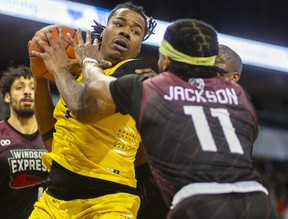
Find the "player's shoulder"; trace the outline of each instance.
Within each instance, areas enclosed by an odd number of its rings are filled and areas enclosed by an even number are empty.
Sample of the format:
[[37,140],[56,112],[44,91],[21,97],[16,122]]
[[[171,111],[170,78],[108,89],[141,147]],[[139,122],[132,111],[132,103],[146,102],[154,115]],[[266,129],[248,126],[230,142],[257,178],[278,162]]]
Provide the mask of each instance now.
[[128,61],[123,64],[119,67],[119,70],[127,68],[128,69],[138,69],[151,68],[148,64],[141,59],[129,59]]
[[10,136],[14,135],[15,131],[9,124],[6,119],[2,120],[0,122],[0,137],[4,138],[2,137],[6,136]]
[[209,85],[216,88],[227,88],[242,89],[242,87],[240,85],[233,81],[228,78],[218,76],[216,77],[207,78],[201,79],[196,79],[199,80],[203,80],[205,84]]
[[7,125],[7,124],[6,120],[2,119],[4,120],[0,120],[0,128],[1,128]]
[[136,69],[145,69],[150,68],[148,64],[146,64],[143,60],[137,59],[129,59],[120,63],[115,67],[117,67],[114,72],[113,75],[114,77],[119,78],[125,75],[134,74]]

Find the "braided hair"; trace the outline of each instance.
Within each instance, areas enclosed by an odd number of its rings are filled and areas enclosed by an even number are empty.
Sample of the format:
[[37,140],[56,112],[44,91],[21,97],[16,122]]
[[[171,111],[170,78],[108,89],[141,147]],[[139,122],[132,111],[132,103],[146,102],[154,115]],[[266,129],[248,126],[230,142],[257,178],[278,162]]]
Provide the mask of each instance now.
[[[168,26],[164,35],[164,39],[170,43],[172,47],[173,47],[180,52],[193,57],[205,57],[216,56],[218,53],[218,44],[217,33],[213,27],[209,25],[202,21],[194,19],[179,19]],[[169,71],[173,72],[186,78],[197,77],[205,78],[206,77],[212,77],[217,75],[218,68],[214,66],[203,66],[187,64],[182,62],[178,62],[174,60],[170,60],[172,61]]]
[[[155,20],[151,17],[146,16],[142,6],[139,6],[135,5],[131,2],[127,2],[119,4],[111,11],[111,12],[108,17],[108,22],[118,9],[126,8],[134,11],[141,15],[145,22],[145,29],[143,41],[147,40],[154,32],[153,32],[157,24]],[[102,31],[104,30],[105,26],[94,20],[94,24],[96,25],[92,25],[93,29],[92,33],[91,31],[93,41],[96,37],[99,41]]]
[[27,79],[33,78],[33,75],[30,69],[30,68],[27,67],[23,65],[19,65],[21,66],[15,67],[10,66],[7,70],[3,72],[3,76],[1,78],[0,82],[0,86],[2,89],[2,93],[3,99],[6,92],[10,93],[13,82],[17,79],[23,76],[25,79],[29,78]]

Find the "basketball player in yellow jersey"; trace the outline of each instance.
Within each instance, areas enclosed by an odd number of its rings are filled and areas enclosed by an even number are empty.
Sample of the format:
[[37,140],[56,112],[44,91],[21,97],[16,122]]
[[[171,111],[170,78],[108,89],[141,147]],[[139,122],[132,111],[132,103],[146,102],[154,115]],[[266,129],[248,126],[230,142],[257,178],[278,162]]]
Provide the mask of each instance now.
[[[124,116],[120,113],[104,119],[104,115],[97,114],[97,106],[90,96],[85,92],[81,76],[75,80],[68,70],[71,62],[63,51],[51,42],[45,53],[34,53],[35,55],[43,58],[48,69],[54,76],[56,85],[61,97],[56,106],[55,111],[46,79],[36,77],[35,84],[36,114],[39,128],[47,147],[52,151],[43,157],[43,162],[50,170],[50,186],[39,201],[35,203],[34,208],[30,218],[99,218],[103,219],[136,218],[140,203],[139,195],[137,195],[134,168],[134,162],[139,143],[141,139],[136,129],[134,120],[129,116]],[[153,31],[155,24],[152,19],[148,20],[141,7],[128,3],[116,5],[111,13],[106,26],[100,34],[101,47],[100,52],[103,59],[109,61],[112,67],[105,69],[106,74],[119,77],[125,74],[134,73],[136,69],[150,68],[140,60],[127,60],[137,56],[141,48],[142,41],[148,38]],[[58,48],[53,57],[47,58],[50,51]],[[102,120],[94,123],[93,118],[103,116]],[[55,66],[56,61],[61,60],[62,66]],[[79,99],[84,100],[87,104],[79,105]],[[89,121],[89,126],[78,121]],[[53,140],[51,145],[52,136]]]
[[[54,151],[42,157],[44,164],[50,168],[53,161],[59,164],[63,167],[73,172],[77,167],[77,173],[81,175],[102,179],[118,183],[136,188],[136,183],[134,175],[134,162],[138,146],[141,140],[139,134],[135,129],[135,121],[129,116],[124,116],[119,113],[113,115],[98,122],[86,125],[75,119],[62,98],[60,98],[54,111],[54,116],[57,120],[55,127],[56,131],[54,135],[53,147]],[[125,64],[128,60],[119,63],[114,68],[104,70],[108,75],[112,74],[118,76],[121,74],[121,66]],[[142,61],[134,60],[128,61],[140,63]],[[79,76],[78,81],[82,81],[82,75]],[[117,68],[120,69],[114,73]],[[70,143],[67,148],[67,142]]]

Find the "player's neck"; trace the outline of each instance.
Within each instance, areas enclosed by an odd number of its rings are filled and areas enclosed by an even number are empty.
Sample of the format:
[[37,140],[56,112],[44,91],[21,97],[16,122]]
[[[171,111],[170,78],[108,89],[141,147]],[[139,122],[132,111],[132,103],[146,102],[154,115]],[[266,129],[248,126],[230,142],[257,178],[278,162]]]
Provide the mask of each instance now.
[[31,134],[35,133],[38,129],[37,121],[36,120],[35,115],[31,117],[28,118],[24,117],[18,117],[11,115],[9,119],[8,118],[8,123],[15,129],[21,133],[24,134]]

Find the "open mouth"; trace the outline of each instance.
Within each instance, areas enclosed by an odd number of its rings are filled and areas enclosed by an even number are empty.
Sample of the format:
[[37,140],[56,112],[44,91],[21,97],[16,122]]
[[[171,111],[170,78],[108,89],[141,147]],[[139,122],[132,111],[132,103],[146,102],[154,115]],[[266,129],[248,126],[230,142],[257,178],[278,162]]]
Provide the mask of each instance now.
[[128,50],[129,49],[129,45],[128,44],[125,40],[117,39],[115,40],[113,41],[115,42],[113,42],[118,49],[123,50]]

